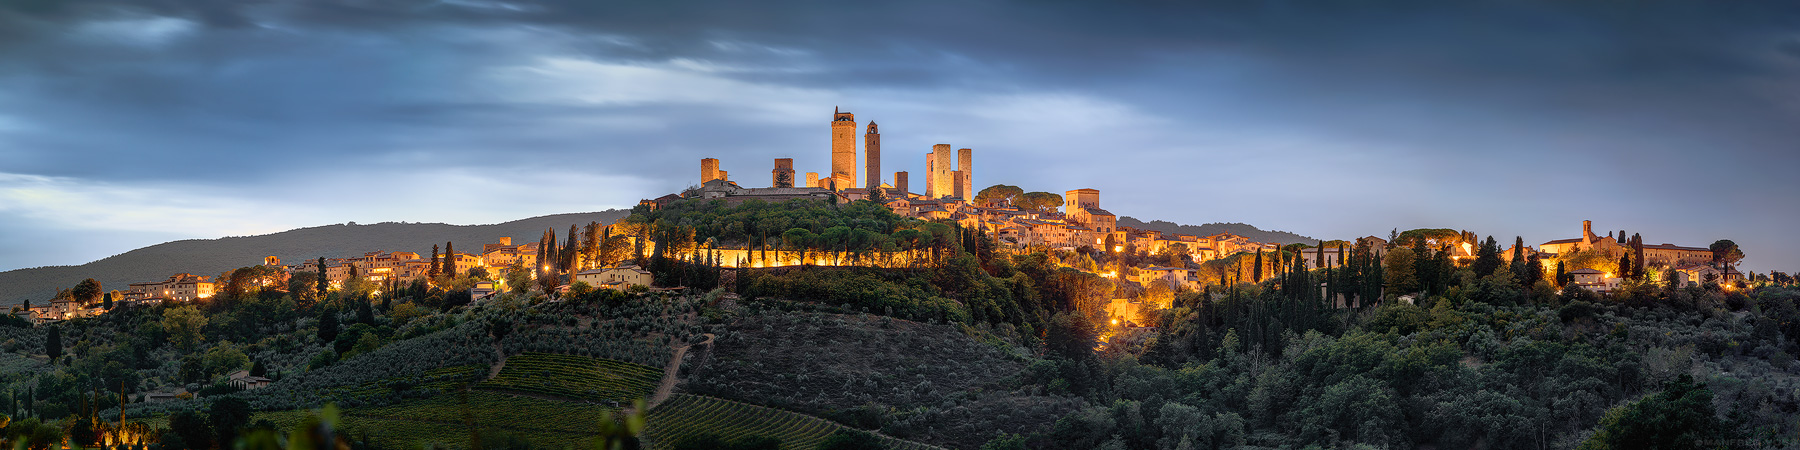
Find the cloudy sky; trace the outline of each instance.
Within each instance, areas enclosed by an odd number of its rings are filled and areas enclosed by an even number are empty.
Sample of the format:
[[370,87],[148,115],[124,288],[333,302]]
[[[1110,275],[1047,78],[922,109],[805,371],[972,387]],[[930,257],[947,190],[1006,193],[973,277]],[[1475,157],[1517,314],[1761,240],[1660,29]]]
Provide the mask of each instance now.
[[772,158],[793,157],[799,171],[828,171],[830,112],[835,106],[882,125],[885,169],[920,172],[932,143],[975,148],[976,185],[1011,184],[1034,190],[1101,189],[1103,206],[1121,215],[1186,223],[1239,222],[1326,238],[1347,238],[1422,227],[1458,228],[1533,243],[1578,236],[1580,220],[1643,234],[1648,242],[1702,246],[1726,237],[1744,246],[1750,270],[1800,270],[1800,202],[1800,8],[1786,2],[1570,2],[1228,1],[1193,7],[1166,2],[739,2],[240,1],[138,0],[116,2],[15,0],[0,2],[0,269],[85,262],[165,240],[259,234],[329,223],[386,221],[492,223],[545,214],[619,208],[696,183],[699,158],[715,157],[746,186],[764,186]]

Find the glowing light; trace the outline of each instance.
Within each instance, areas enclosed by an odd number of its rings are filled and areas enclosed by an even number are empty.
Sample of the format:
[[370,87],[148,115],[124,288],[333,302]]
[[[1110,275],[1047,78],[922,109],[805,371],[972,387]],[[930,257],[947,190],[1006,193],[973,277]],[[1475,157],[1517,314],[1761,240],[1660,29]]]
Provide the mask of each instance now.
[[1114,249],[1115,252],[1122,252],[1123,250],[1123,246],[1115,246]]
[[1117,320],[1116,318],[1111,320],[1111,324],[1116,326],[1117,325],[1119,324],[1118,318]]

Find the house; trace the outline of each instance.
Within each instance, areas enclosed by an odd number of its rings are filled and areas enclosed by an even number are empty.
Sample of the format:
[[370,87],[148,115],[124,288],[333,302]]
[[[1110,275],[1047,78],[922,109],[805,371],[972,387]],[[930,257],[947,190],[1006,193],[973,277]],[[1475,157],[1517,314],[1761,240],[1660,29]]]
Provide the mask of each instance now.
[[1744,280],[1743,274],[1735,269],[1728,267],[1722,270],[1709,264],[1693,263],[1685,263],[1668,269],[1673,272],[1673,286],[1678,287],[1686,287],[1692,285],[1705,283],[1709,277],[1716,283],[1723,285],[1736,281]]
[[1573,283],[1588,290],[1600,293],[1607,293],[1616,289],[1619,285],[1620,279],[1615,277],[1611,277],[1612,274],[1589,268],[1585,268],[1569,272],[1574,279]]
[[268,386],[273,381],[264,377],[250,375],[249,370],[239,370],[228,375],[229,379],[228,383],[232,386],[247,390],[260,389]]
[[208,277],[194,275],[187,273],[180,273],[160,282],[136,283],[130,284],[128,298],[137,299],[158,299],[185,302],[201,299],[209,298],[214,294],[215,284],[208,281]]
[[595,269],[581,272],[576,275],[575,281],[584,282],[592,286],[612,289],[623,290],[633,286],[642,286],[649,287],[653,285],[653,275],[648,271],[633,265],[627,265],[618,267]]

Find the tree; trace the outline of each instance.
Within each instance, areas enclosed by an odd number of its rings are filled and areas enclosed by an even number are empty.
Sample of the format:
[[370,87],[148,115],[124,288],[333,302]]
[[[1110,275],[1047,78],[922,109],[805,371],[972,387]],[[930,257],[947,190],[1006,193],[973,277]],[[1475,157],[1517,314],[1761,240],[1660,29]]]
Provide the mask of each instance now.
[[317,331],[317,336],[321,342],[328,343],[335,341],[339,332],[339,325],[336,312],[328,308],[322,310]]
[[433,280],[437,280],[441,270],[441,262],[439,252],[439,245],[434,244],[432,249],[429,269],[427,279]]
[[353,300],[356,304],[357,322],[374,325],[374,314],[372,310],[372,302],[367,297],[360,297]]
[[1403,294],[1417,292],[1420,287],[1416,269],[1416,255],[1412,249],[1404,247],[1398,247],[1389,251],[1384,257],[1383,262],[1387,287],[1392,292]]
[[1020,187],[1000,184],[983,189],[977,194],[973,200],[977,205],[988,206],[993,206],[1003,204],[1010,204],[1017,197],[1025,193]]
[[110,310],[114,307],[114,303],[117,296],[117,292],[116,291],[112,292],[108,292],[103,298],[102,308],[106,310]]
[[1559,260],[1557,264],[1555,276],[1555,282],[1557,286],[1565,286],[1573,281],[1573,275],[1567,271],[1565,263]]
[[1715,265],[1722,264],[1729,265],[1733,265],[1744,257],[1744,254],[1734,242],[1730,240],[1719,240],[1708,246],[1712,253],[1712,260]]
[[1472,268],[1477,276],[1484,277],[1491,275],[1502,265],[1497,242],[1491,235],[1486,240],[1482,242],[1476,256],[1475,262],[1473,263]]
[[190,350],[197,343],[203,340],[202,332],[208,321],[207,316],[192,305],[169,309],[164,312],[161,324],[170,341],[182,350]]
[[183,410],[172,415],[169,420],[169,429],[184,443],[186,448],[200,450],[212,448],[213,431],[207,420],[192,410]]
[[75,300],[85,305],[96,301],[103,291],[100,283],[92,278],[87,278],[77,284],[70,292]]
[[1014,198],[1014,206],[1020,210],[1046,212],[1053,211],[1062,206],[1064,200],[1061,195],[1045,192],[1030,192],[1019,195]]
[[235,442],[239,431],[248,425],[251,414],[250,406],[247,401],[236,397],[224,397],[213,401],[210,405],[208,416],[208,425],[214,432],[218,442],[222,444]]
[[443,266],[443,273],[445,277],[452,279],[456,277],[458,273],[456,255],[453,248],[453,242],[446,242],[445,247]]
[[1695,383],[1690,375],[1682,374],[1678,379],[1665,383],[1663,391],[1646,397],[1641,400],[1609,410],[1602,419],[1599,430],[1579,446],[1579,450],[1703,448],[1728,436],[1720,421],[1716,418],[1712,402],[1713,394],[1703,383]]
[[1263,253],[1259,247],[1255,253],[1254,266],[1252,273],[1253,282],[1260,283],[1263,279],[1262,273],[1263,267]]
[[817,448],[819,450],[858,450],[881,449],[886,448],[882,441],[871,433],[859,430],[845,428],[839,430],[822,440]]
[[329,286],[326,266],[324,257],[319,257],[316,262],[318,271],[316,281],[316,289],[318,298],[322,299],[326,298]]
[[60,328],[52,326],[47,332],[45,339],[45,353],[53,363],[62,356],[62,346]]

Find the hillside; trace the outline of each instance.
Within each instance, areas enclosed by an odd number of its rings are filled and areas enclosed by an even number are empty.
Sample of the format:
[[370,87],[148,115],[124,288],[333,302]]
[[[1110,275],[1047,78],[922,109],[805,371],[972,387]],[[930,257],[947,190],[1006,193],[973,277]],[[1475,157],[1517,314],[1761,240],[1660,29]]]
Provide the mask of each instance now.
[[95,278],[108,290],[124,290],[129,283],[161,280],[173,274],[183,272],[206,276],[215,276],[227,270],[260,263],[265,256],[276,256],[287,262],[320,257],[348,257],[370,251],[410,251],[427,254],[433,245],[451,241],[463,252],[478,251],[481,244],[496,242],[499,237],[513,237],[515,242],[534,241],[544,230],[554,228],[561,237],[571,224],[610,223],[630,214],[628,210],[608,210],[598,212],[557,214],[486,225],[453,225],[438,223],[337,224],[297,229],[267,235],[174,241],[138,249],[78,266],[52,266],[0,272],[0,306],[9,306],[27,299],[40,301],[53,297],[57,288],[68,288],[86,278]]
[[1206,236],[1221,233],[1230,233],[1246,237],[1254,241],[1283,244],[1316,242],[1317,239],[1284,231],[1262,230],[1252,225],[1239,223],[1209,223],[1201,225],[1184,225],[1158,220],[1147,222],[1128,216],[1118,218],[1117,224],[1120,226],[1159,231],[1165,233],[1174,233],[1198,236]]

